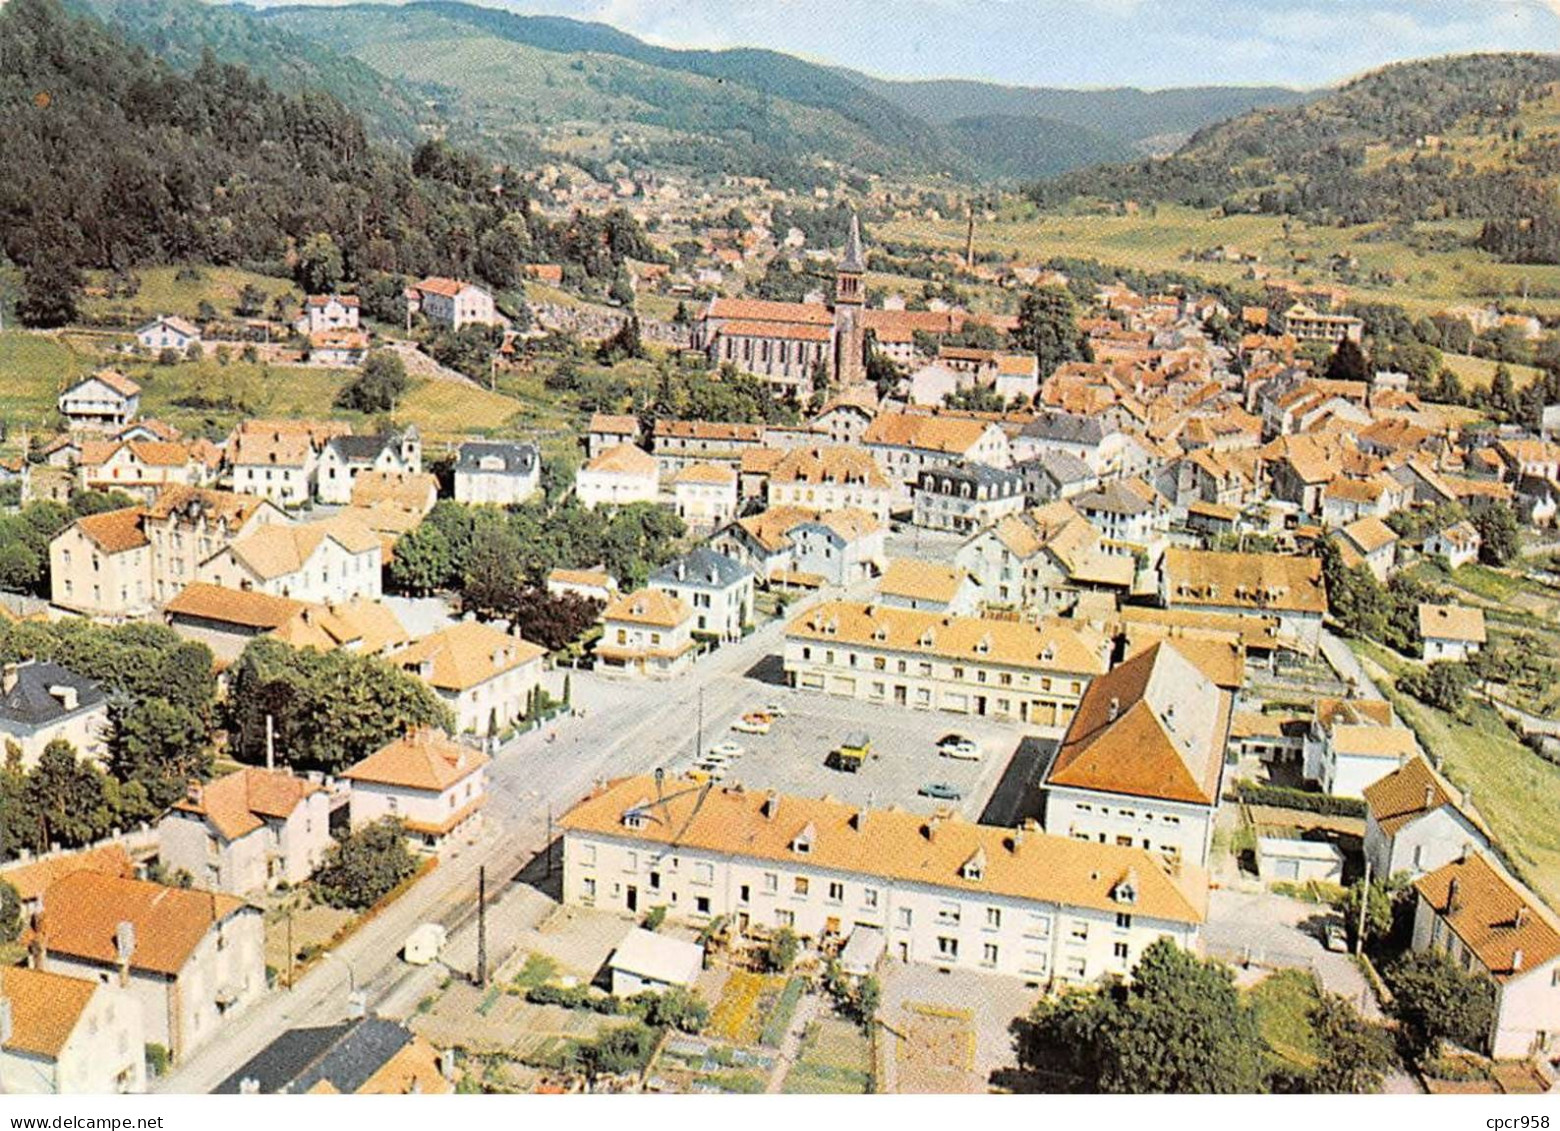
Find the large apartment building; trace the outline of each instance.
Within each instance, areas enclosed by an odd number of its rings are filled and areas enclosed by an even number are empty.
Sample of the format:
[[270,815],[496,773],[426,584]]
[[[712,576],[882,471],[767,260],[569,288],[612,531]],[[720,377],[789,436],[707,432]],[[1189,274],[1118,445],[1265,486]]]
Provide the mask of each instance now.
[[787,625],[784,664],[788,683],[801,689],[925,710],[939,710],[1015,720],[1036,727],[1056,728],[1068,725],[1090,680],[1107,671],[1108,642],[1085,626],[1052,620],[1040,624],[951,616],[894,606],[832,601],[802,613]]
[[881,932],[892,959],[1024,978],[1034,983],[1084,983],[1109,975],[1127,977],[1145,947],[1164,937],[1195,949],[1205,914],[1206,886],[1199,872],[1172,876],[1155,856],[1143,850],[1049,837],[1032,827],[1012,829],[980,825],[949,815],[919,815],[691,782],[640,777],[619,780],[595,792],[561,819],[564,836],[564,903],[634,914],[662,905],[674,919],[701,925],[721,916],[746,935],[788,928],[807,939],[847,938],[857,931]]

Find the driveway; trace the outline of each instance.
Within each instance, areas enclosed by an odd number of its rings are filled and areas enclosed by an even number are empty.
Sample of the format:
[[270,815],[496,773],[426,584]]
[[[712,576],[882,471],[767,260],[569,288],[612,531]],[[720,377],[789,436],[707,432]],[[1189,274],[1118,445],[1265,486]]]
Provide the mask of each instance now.
[[1380,1007],[1350,955],[1326,950],[1320,940],[1320,926],[1339,917],[1331,908],[1267,893],[1254,894],[1221,889],[1210,892],[1209,917],[1202,931],[1207,955],[1229,962],[1310,969],[1325,990],[1351,999],[1365,1018],[1380,1019]]
[[1328,663],[1342,680],[1353,683],[1356,689],[1356,696],[1361,698],[1380,699],[1385,697],[1361,665],[1353,651],[1343,639],[1324,628],[1320,635],[1320,651]]

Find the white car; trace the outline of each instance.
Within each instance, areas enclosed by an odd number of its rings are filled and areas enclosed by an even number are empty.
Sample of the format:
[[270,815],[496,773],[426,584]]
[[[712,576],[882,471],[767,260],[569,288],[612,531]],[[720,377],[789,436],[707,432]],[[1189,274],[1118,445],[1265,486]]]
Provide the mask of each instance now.
[[740,733],[764,735],[769,733],[772,723],[772,716],[762,712],[753,712],[743,716],[732,724],[731,729]]
[[744,749],[740,744],[727,740],[716,744],[710,748],[707,757],[712,758],[717,757],[727,761],[740,757],[745,753]]
[[980,748],[974,741],[959,735],[948,735],[938,742],[939,752],[942,756],[958,760],[979,761],[982,755]]

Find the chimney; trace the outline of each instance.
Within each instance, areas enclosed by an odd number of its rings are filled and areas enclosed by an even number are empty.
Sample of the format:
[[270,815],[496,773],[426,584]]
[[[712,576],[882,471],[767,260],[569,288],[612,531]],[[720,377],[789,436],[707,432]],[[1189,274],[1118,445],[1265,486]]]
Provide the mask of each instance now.
[[1458,878],[1454,877],[1450,881],[1448,887],[1446,912],[1451,915],[1460,909],[1460,886]]
[[762,815],[768,820],[773,820],[777,814],[778,808],[778,795],[773,791],[768,791],[760,809]]
[[115,931],[116,962],[119,968],[121,985],[128,985],[130,964],[136,945],[136,934],[134,924],[128,921],[119,921]]
[[203,785],[198,781],[193,780],[189,782],[187,789],[187,798],[192,804],[199,805],[202,803],[203,795]]
[[1428,810],[1434,807],[1435,790],[1433,786],[1427,785],[1424,791],[1424,796],[1423,809]]
[[1513,952],[1511,962],[1511,969],[1513,973],[1519,972],[1523,969],[1524,959],[1524,951],[1520,948],[1516,948]]
[[3,668],[3,678],[0,678],[0,684],[3,688],[4,693],[9,694],[16,686],[19,679],[19,663],[6,663]]
[[1116,721],[1120,713],[1120,698],[1113,696],[1110,701],[1108,709],[1108,721],[1112,722]]

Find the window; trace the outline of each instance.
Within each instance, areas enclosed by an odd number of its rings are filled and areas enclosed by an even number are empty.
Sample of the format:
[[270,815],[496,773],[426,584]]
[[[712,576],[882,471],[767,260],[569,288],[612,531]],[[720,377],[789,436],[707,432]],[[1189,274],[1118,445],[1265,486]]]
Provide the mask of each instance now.
[[940,957],[948,959],[956,959],[958,955],[958,939],[945,936],[938,936],[937,941],[937,952]]
[[596,893],[596,882],[594,878],[586,878],[582,881],[582,895],[585,900],[593,900]]
[[809,879],[804,876],[796,876],[794,882],[794,894],[803,897],[807,896],[809,892]]
[[1117,929],[1130,929],[1132,925],[1132,917],[1130,913],[1117,912],[1115,919]]
[[1030,912],[1024,931],[1026,937],[1035,938],[1046,938],[1050,936],[1051,921],[1048,915]]
[[837,882],[829,882],[827,895],[828,901],[837,903],[843,901],[844,897],[844,887],[843,883]]
[[982,965],[989,967],[994,967],[998,964],[999,949],[996,944],[988,943],[983,945],[982,960]]
[[765,873],[763,879],[765,892],[771,894],[777,893],[778,889],[778,876],[774,873]]
[[1070,938],[1074,941],[1087,941],[1089,934],[1089,925],[1087,921],[1081,920],[1073,920],[1070,932]]
[[911,928],[913,921],[912,908],[898,908],[898,925],[902,928]]
[[865,888],[863,891],[863,906],[870,908],[876,908],[878,905],[879,892],[873,888]]
[[738,902],[742,904],[747,904],[750,900],[750,889],[749,885],[744,884],[739,886],[738,893]]
[[939,907],[937,918],[939,923],[956,925],[960,922],[961,914],[960,906],[957,902],[945,901]]
[[1072,978],[1081,979],[1085,977],[1087,966],[1086,959],[1081,957],[1068,958],[1066,970],[1068,976]]
[[624,871],[637,873],[638,865],[638,852],[630,851],[625,854]]
[[695,901],[696,905],[696,913],[707,915],[710,911],[710,901],[709,897],[703,896],[698,896]]
[[693,869],[693,882],[697,884],[712,884],[714,879],[714,871],[713,864],[706,862],[695,862]]
[[794,926],[795,920],[794,912],[786,909],[777,909],[775,915],[777,926],[790,928]]
[[1002,912],[1000,908],[994,907],[986,907],[986,925],[988,928],[997,929],[1001,927],[1002,917]]
[[1127,943],[1123,942],[1116,942],[1113,947],[1113,954],[1116,959],[1123,960],[1127,960],[1129,956],[1129,947]]

